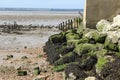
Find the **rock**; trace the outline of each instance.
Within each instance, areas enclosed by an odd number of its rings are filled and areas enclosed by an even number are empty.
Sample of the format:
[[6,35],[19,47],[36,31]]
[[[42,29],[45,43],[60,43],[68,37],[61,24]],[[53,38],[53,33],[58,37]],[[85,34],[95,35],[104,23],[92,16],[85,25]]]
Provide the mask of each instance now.
[[65,42],[66,41],[65,34],[67,33],[62,32],[61,33],[50,36],[49,39],[50,42],[56,44],[54,43],[58,43]]
[[111,25],[112,29],[116,28],[116,30],[120,28],[120,15],[117,15],[117,16],[113,18],[113,24]]
[[27,71],[25,71],[19,70],[17,73],[18,76],[26,76],[27,75]]
[[98,41],[100,34],[99,35],[98,31],[91,31],[87,33],[86,32],[85,37],[87,37],[89,39],[94,39],[92,40]]
[[70,73],[67,79],[68,80],[76,80],[76,76],[72,73]]
[[13,55],[7,55],[7,57],[5,58],[2,59],[4,60],[10,60],[8,59],[13,58]]
[[89,40],[88,38],[82,38],[78,40],[69,40],[67,41],[67,45],[69,46],[73,45],[71,46],[75,46],[82,43],[86,43],[90,41]]
[[79,34],[73,33],[70,33],[66,34],[66,38],[67,42],[69,40],[77,39],[81,39],[80,38]]
[[95,65],[97,62],[97,57],[96,56],[92,56],[86,60],[81,67],[83,69],[86,71],[88,71],[92,70]]
[[83,44],[81,44],[77,45],[75,49],[74,48],[74,52],[78,54],[80,57],[82,55],[90,52],[93,51],[93,52],[97,50],[96,49],[95,45],[87,43]]
[[109,35],[106,39],[104,44],[105,48],[110,49],[108,50],[119,51],[118,46],[118,41],[117,43],[115,42],[114,44],[111,37]]
[[[65,72],[66,78],[69,78],[70,76],[76,80],[84,80],[84,78],[86,78],[87,77],[87,74],[82,70],[78,64],[70,64],[66,67],[64,72]],[[72,73],[72,74],[71,73]],[[70,75],[71,74],[71,75]],[[76,78],[76,79],[75,78]]]
[[40,67],[35,67],[33,72],[35,76],[36,75],[39,75],[41,71],[39,68]]
[[120,58],[117,59],[112,62],[107,63],[104,67],[101,72],[101,76],[103,79],[104,80],[120,80],[120,67],[119,69],[120,63]]
[[97,24],[96,27],[99,32],[101,32],[105,33],[111,29],[111,25],[110,27],[111,23],[106,20],[102,20],[104,19],[100,20]]
[[85,78],[85,80],[96,80],[96,78],[94,77],[87,77],[89,78]]
[[62,65],[55,66],[52,70],[57,72],[62,71],[69,65],[72,64],[78,64],[78,62],[69,62],[71,63],[67,63]]
[[27,59],[27,56],[23,56],[22,59]]
[[17,65],[19,66],[15,66],[16,71],[17,70],[21,70],[22,66],[23,65]]
[[13,58],[13,55],[7,55],[7,57],[8,59]]
[[74,62],[76,58],[77,54],[73,53],[74,52],[70,52],[66,54],[62,57],[56,61],[55,60],[55,65],[60,65],[71,62]]

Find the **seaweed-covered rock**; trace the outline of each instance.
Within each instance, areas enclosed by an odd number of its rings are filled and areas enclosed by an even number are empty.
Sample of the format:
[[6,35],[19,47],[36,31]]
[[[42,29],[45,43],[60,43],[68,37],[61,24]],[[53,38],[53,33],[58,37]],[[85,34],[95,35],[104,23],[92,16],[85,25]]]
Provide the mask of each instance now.
[[78,64],[72,64],[68,65],[65,69],[65,71],[64,71],[66,75],[66,79],[69,78],[69,74],[73,73],[72,74],[77,78],[74,80],[84,80],[87,76],[87,74],[82,70]]
[[56,50],[59,54],[60,55],[62,56],[70,52],[72,52],[75,47],[74,46],[70,46],[64,45],[66,46],[63,46],[60,48]]
[[107,63],[104,67],[101,72],[101,76],[103,79],[104,80],[120,80],[120,67],[119,69],[120,65],[120,58],[116,59],[115,61]]
[[74,62],[77,57],[77,54],[73,52],[70,52],[66,54],[55,62],[55,65],[60,65],[71,62]]
[[66,41],[65,34],[66,33],[62,32],[61,33],[50,36],[49,39],[50,42],[55,44],[56,43],[62,43]]
[[85,37],[89,38],[87,39],[92,39],[96,41],[98,40],[100,35],[99,34],[97,31],[90,31],[92,32],[87,32],[89,33],[85,34]]
[[83,70],[88,71],[92,70],[95,65],[97,62],[97,57],[96,56],[92,56],[90,57],[85,61],[81,67]]
[[107,37],[104,44],[106,48],[111,50],[118,51],[119,51],[118,48],[118,43],[116,41],[114,44],[111,37]]
[[64,64],[56,66],[51,70],[58,72],[61,71],[63,71],[68,65],[73,64],[78,64],[78,62],[71,62],[69,63]]
[[80,38],[79,34],[73,33],[69,33],[67,34],[66,35],[66,40],[71,40],[76,39],[80,39]]
[[96,26],[97,30],[100,32],[101,32],[105,33],[111,29],[110,25],[112,24],[106,20],[102,20],[98,22]]
[[82,43],[88,43],[89,42],[88,38],[82,38],[78,40],[69,40],[67,41],[67,45],[74,46],[75,46]]
[[77,45],[75,49],[74,48],[74,52],[78,54],[80,57],[83,53],[84,54],[88,53],[92,51],[96,51],[96,47],[92,44],[86,43],[85,44],[81,44]]
[[60,56],[58,52],[57,50],[56,52],[56,48],[58,48],[62,46],[62,43],[61,45],[57,44],[59,45],[54,45],[48,41],[47,43],[46,41],[46,44],[44,48],[44,52],[45,51],[48,58],[46,59],[51,63],[49,64],[54,64],[55,61],[60,58]]

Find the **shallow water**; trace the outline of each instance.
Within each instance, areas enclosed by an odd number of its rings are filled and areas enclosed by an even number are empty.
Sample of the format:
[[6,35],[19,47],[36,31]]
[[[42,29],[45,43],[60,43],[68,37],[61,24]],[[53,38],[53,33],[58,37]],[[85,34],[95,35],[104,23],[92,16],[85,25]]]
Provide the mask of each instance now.
[[59,24],[59,23],[69,19],[72,19],[76,17],[80,16],[78,12],[63,12],[57,11],[59,12],[51,11],[0,11],[0,24],[4,24],[4,22],[11,23],[13,23],[15,20],[18,24],[23,25],[27,25],[31,24],[36,25],[43,25],[41,24],[48,25],[55,25],[55,26]]

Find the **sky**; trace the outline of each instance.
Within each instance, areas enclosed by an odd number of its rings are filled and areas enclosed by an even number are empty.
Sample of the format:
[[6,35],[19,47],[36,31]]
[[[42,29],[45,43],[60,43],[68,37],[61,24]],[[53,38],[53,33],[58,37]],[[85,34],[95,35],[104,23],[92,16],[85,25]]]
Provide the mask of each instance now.
[[13,8],[53,8],[68,9],[83,9],[84,5],[84,0],[0,0],[0,7],[4,8],[2,7]]

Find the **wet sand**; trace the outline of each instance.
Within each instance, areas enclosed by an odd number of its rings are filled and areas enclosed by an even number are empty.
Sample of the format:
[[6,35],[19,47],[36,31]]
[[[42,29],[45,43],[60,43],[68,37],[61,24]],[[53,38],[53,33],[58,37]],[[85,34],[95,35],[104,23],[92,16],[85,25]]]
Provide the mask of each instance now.
[[[12,34],[2,33],[0,36],[0,79],[3,80],[32,80],[37,77],[45,76],[47,77],[46,80],[62,80],[62,73],[57,73],[52,71],[52,66],[50,65],[49,64],[46,59],[47,59],[45,52],[43,52],[43,47],[45,43],[48,39],[49,36],[51,35],[59,32],[58,30],[54,30],[44,29],[46,30],[41,30],[29,31],[25,31],[24,30],[22,35]],[[28,74],[27,76],[17,76],[17,68],[20,67],[22,71],[23,70],[25,70],[29,73]],[[34,67],[38,67],[42,70],[44,70],[40,73],[41,74],[37,76],[33,74],[33,68],[36,68]],[[7,59],[7,55],[13,55],[13,58]],[[28,58],[26,59],[22,59],[25,55]],[[46,72],[43,71],[47,70],[46,71]]]

